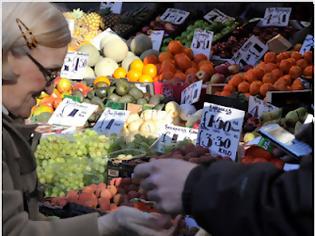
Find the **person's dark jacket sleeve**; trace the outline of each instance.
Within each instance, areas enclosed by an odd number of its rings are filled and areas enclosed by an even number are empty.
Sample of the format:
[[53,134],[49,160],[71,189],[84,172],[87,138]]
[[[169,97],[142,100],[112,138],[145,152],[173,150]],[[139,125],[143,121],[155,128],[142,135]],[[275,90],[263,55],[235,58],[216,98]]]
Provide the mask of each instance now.
[[208,167],[203,166],[199,166],[192,170],[186,181],[184,191],[182,195],[185,213],[191,215],[197,222],[202,227],[214,236],[230,235],[272,235],[276,236],[307,235],[313,235],[313,228],[314,224],[313,213],[313,157],[305,157],[302,162],[300,168],[297,170],[286,172],[281,171],[275,168],[272,164],[266,163],[247,165],[238,164],[226,161],[219,161],[212,164]]

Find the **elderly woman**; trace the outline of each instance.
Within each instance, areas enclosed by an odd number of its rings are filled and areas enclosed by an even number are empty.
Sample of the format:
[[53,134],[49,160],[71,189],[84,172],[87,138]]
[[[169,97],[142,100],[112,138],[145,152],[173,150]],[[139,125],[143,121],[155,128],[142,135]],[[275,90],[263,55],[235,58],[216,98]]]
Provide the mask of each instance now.
[[60,236],[81,235],[170,235],[175,228],[164,229],[164,225],[169,225],[169,219],[154,215],[143,213],[135,209],[123,207],[113,213],[100,217],[96,214],[89,214],[72,218],[48,221],[46,217],[39,213],[37,198],[39,193],[37,186],[36,166],[33,153],[38,137],[34,132],[35,126],[26,126],[20,121],[30,116],[32,106],[35,105],[36,97],[43,91],[51,93],[53,89],[52,83],[62,66],[67,50],[67,45],[71,39],[67,24],[61,12],[50,3],[3,3],[3,14],[2,23],[3,29],[2,46],[3,52],[2,77],[3,111],[2,115],[3,129],[3,145],[2,149],[3,157],[2,165],[3,191],[3,229],[4,235],[56,235]]

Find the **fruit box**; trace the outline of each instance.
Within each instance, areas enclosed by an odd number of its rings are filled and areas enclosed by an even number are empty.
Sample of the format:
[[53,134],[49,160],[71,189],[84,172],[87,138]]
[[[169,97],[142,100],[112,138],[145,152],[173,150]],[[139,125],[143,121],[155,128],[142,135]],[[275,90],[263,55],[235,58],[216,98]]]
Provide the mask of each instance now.
[[127,177],[131,178],[134,169],[136,165],[143,163],[148,161],[148,158],[137,158],[139,159],[128,160],[124,161],[112,159],[108,161],[107,172],[107,183],[109,183],[112,179],[120,177],[124,178]]

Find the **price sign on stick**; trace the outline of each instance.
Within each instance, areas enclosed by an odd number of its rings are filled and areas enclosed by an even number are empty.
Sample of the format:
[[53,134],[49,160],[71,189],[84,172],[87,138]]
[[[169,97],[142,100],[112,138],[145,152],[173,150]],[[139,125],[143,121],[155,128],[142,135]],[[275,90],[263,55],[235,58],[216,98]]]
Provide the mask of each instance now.
[[243,67],[247,65],[255,65],[263,56],[268,50],[268,46],[267,46],[260,41],[256,36],[251,36],[233,57],[232,60],[237,64],[239,64]]
[[109,108],[105,108],[105,109],[101,116],[95,125],[94,128],[98,133],[102,133],[107,135],[116,134],[120,134],[126,120],[127,120],[129,113],[129,111],[125,110],[116,110]]
[[277,26],[284,27],[288,26],[289,21],[291,12],[293,10],[290,8],[266,8],[264,17],[261,21],[261,25],[264,26]]
[[263,113],[266,112],[270,112],[278,110],[279,108],[271,104],[267,103],[262,100],[257,98],[258,97],[250,96],[249,98],[248,113],[249,113],[255,117],[258,118],[260,118]]
[[303,56],[305,52],[308,51],[312,50],[313,47],[314,49],[314,40],[313,36],[309,34],[310,35],[307,35],[304,41],[300,50],[300,52]]
[[164,34],[164,30],[155,30],[151,32],[150,36],[152,43],[152,49],[157,50],[155,51],[159,51],[161,46]]
[[181,96],[181,104],[192,104],[198,101],[200,97],[202,86],[202,81],[198,81],[190,85],[182,91]]
[[178,142],[187,139],[188,139],[192,140],[194,144],[197,138],[198,130],[196,129],[188,128],[174,125],[170,124],[166,124],[162,130],[160,134],[160,137],[158,143],[157,151],[160,152],[164,152],[164,151],[167,146],[174,145]]
[[110,8],[111,12],[116,14],[120,14],[122,9],[122,2],[101,2],[100,5],[100,10],[103,10],[107,8]]
[[209,148],[210,152],[223,156],[229,157],[233,160],[235,160],[239,142],[245,112],[237,109],[222,106],[210,103],[204,103],[203,113],[199,129],[197,140],[197,144],[201,146]]
[[214,22],[219,22],[224,23],[229,20],[234,20],[235,18],[225,15],[225,14],[217,9],[214,9],[212,10],[204,16],[204,19],[211,23]]
[[211,31],[199,29],[196,29],[194,33],[194,36],[191,44],[191,48],[194,54],[195,55],[200,53],[206,55],[208,59],[210,57],[211,47],[213,36],[213,32]]
[[88,55],[87,53],[77,52],[68,52],[64,60],[64,63],[61,72],[60,76],[63,77],[76,80],[80,80],[83,79],[83,74],[82,72],[88,64],[87,63],[88,59]]
[[174,24],[179,25],[183,23],[189,15],[191,13],[183,10],[173,8],[169,8],[162,14],[163,15],[159,18],[163,21],[169,22]]
[[97,110],[98,106],[93,104],[76,102],[71,99],[67,98],[65,98],[60,104],[54,112],[47,123],[57,125],[72,126],[77,127],[84,126],[84,125],[90,116]]

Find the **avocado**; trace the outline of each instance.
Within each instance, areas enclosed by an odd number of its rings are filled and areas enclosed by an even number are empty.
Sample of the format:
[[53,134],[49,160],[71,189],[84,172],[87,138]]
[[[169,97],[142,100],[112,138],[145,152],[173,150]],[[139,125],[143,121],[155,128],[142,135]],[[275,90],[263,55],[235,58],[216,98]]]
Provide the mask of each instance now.
[[111,86],[107,88],[107,95],[110,96],[112,94],[114,94],[116,87],[112,86]]
[[89,92],[88,91],[87,98],[92,99],[95,95],[96,97],[95,90],[94,89],[92,90]]
[[95,88],[108,87],[108,84],[104,82],[99,82],[95,84]]
[[149,104],[156,105],[158,105],[160,102],[160,96],[159,95],[155,95],[151,97],[149,101]]
[[128,94],[128,87],[127,87],[123,85],[118,85],[116,88],[116,93],[121,96],[123,96],[127,94]]
[[142,91],[139,89],[135,87],[136,88],[132,88],[129,92],[129,95],[133,96],[136,100],[142,98],[144,97],[142,96],[144,96]]
[[97,96],[102,99],[103,98],[105,98],[107,94],[107,88],[103,87],[101,88],[97,88],[95,91],[96,96]]
[[139,98],[137,101],[138,106],[139,105],[143,105],[147,104],[147,100],[143,98]]
[[122,103],[134,103],[135,101],[135,100],[131,95],[127,94],[128,95],[125,95],[119,99],[119,102]]
[[120,102],[118,101],[122,98],[121,97],[113,93],[114,94],[109,95],[108,99],[114,102]]

